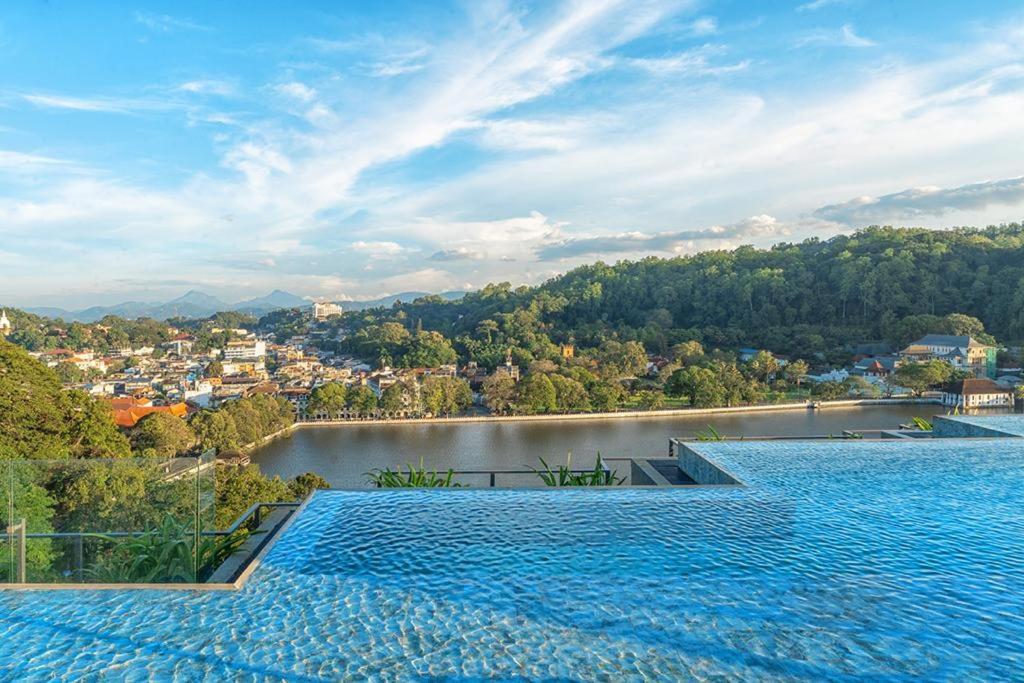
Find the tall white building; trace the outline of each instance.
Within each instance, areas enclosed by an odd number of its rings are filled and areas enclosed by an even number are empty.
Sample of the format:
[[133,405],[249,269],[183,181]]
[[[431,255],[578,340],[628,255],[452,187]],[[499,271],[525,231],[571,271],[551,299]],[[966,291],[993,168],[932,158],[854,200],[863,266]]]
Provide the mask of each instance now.
[[9,334],[12,330],[12,325],[6,314],[6,310],[3,310],[0,314],[0,336],[5,336]]
[[266,354],[266,342],[258,340],[229,341],[223,351],[223,357],[225,361],[263,358]]
[[313,307],[314,318],[320,320],[335,315],[341,315],[343,311],[341,306],[332,302],[314,302]]

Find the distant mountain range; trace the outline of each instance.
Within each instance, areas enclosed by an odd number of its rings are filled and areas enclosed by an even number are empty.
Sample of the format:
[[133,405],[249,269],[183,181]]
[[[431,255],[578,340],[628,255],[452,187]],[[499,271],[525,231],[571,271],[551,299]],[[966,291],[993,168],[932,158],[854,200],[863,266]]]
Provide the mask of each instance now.
[[[88,323],[95,322],[108,315],[130,319],[145,317],[161,320],[174,317],[199,318],[208,317],[218,312],[233,311],[259,316],[275,310],[286,308],[305,308],[313,306],[311,301],[288,292],[277,289],[267,295],[235,303],[229,303],[205,293],[193,290],[169,302],[153,303],[130,301],[108,306],[95,306],[75,311],[52,307],[29,307],[23,310],[41,316]],[[425,292],[405,292],[372,300],[338,302],[344,310],[359,310],[392,305],[396,301],[410,302],[414,299],[430,295]],[[463,296],[466,292],[444,292],[439,295],[446,300],[454,300]]]

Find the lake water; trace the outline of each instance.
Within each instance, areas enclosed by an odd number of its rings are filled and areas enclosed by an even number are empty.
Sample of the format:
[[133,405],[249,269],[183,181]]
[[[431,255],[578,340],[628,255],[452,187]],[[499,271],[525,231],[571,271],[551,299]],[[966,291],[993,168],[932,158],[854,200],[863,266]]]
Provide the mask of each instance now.
[[812,411],[808,410],[658,418],[560,421],[322,426],[301,428],[287,437],[272,441],[251,456],[266,474],[287,478],[306,471],[318,472],[339,489],[365,486],[365,473],[372,469],[422,462],[431,468],[465,470],[510,470],[538,466],[538,456],[553,464],[565,462],[566,453],[573,452],[573,465],[590,466],[599,451],[603,457],[655,457],[667,455],[669,438],[691,436],[711,425],[725,436],[808,436],[840,433],[843,429],[861,430],[894,428],[914,417],[945,413],[940,405],[898,405]]

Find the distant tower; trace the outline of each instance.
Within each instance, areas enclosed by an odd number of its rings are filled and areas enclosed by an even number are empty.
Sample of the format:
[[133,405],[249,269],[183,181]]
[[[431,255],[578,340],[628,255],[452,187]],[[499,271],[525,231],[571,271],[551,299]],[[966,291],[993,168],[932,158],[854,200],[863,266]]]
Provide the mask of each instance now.
[[6,310],[3,310],[0,314],[0,336],[5,336],[9,335],[12,330],[12,325],[6,314]]

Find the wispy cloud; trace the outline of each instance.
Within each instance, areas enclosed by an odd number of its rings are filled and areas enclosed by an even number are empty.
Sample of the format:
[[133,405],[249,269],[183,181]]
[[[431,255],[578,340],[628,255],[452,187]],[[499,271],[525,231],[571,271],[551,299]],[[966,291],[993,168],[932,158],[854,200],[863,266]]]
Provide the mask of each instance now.
[[463,247],[440,250],[432,254],[428,259],[432,261],[449,261],[480,260],[487,257],[484,253]]
[[816,46],[860,48],[874,47],[878,44],[873,40],[857,34],[853,26],[848,23],[836,30],[826,29],[817,29],[798,37],[795,43],[796,47]]
[[180,91],[194,94],[213,95],[225,97],[236,94],[237,88],[232,82],[221,80],[208,80],[194,80],[181,83],[176,89]]
[[789,234],[789,228],[768,215],[758,215],[731,225],[710,227],[703,229],[656,233],[630,232],[598,236],[573,238],[540,247],[536,254],[543,260],[553,260],[598,255],[611,255],[625,253],[654,253],[659,252],[682,253],[695,250],[695,243],[720,242],[730,240],[752,240]]
[[303,83],[294,81],[279,84],[274,87],[275,92],[282,96],[296,100],[300,102],[307,103],[311,102],[317,98],[317,91],[313,88]]
[[849,4],[851,0],[812,0],[797,6],[796,11],[801,12],[814,11],[831,6],[837,6]]
[[21,94],[21,99],[41,108],[89,112],[96,112],[126,114],[144,111],[153,111],[169,109],[176,106],[173,102],[150,99],[111,97],[81,97],[39,93]]
[[145,12],[135,12],[133,16],[136,22],[153,30],[164,32],[171,32],[175,30],[204,31],[213,31],[212,27],[207,26],[186,18],[179,18],[164,14],[157,14]]
[[929,187],[919,187],[877,197],[863,196],[841,203],[821,207],[813,212],[814,217],[850,225],[860,225],[871,222],[910,219],[925,216],[940,216],[951,212],[984,209],[992,205],[1021,206],[1024,202],[1024,176],[1006,179],[969,184],[951,188]]
[[[70,287],[104,268],[114,250],[128,278],[183,272],[197,280],[265,291],[267,282],[317,296],[439,289],[497,280],[534,283],[594,257],[675,253],[812,234],[826,221],[834,232],[867,222],[898,205],[887,193],[922,181],[957,189],[979,177],[1009,178],[1021,172],[1005,142],[1024,137],[1021,31],[1011,27],[952,46],[945,56],[923,55],[894,40],[886,55],[867,50],[807,61],[727,41],[738,22],[723,23],[721,43],[684,51],[674,47],[694,33],[696,3],[685,0],[604,0],[551,4],[534,13],[521,4],[470,3],[459,24],[419,53],[418,30],[390,42],[338,33],[336,43],[315,52],[299,40],[307,65],[271,64],[256,97],[218,99],[223,84],[253,83],[255,71],[209,72],[202,65],[174,66],[138,87],[136,100],[43,93],[9,95],[3,104],[87,112],[136,112],[163,106],[180,118],[190,149],[169,156],[176,166],[154,183],[156,162],[130,160],[72,175],[61,170],[59,145],[40,140],[0,158],[7,182],[0,190],[0,226],[9,243],[34,243],[39,254],[67,253],[68,274],[50,275],[46,287]],[[975,201],[960,220],[994,218],[1017,195],[1009,188],[988,193],[1002,201]],[[10,279],[30,294],[42,284],[33,267],[21,264]],[[208,142],[210,146],[183,180],[178,161]],[[763,78],[705,78],[746,68],[765,65]],[[934,198],[914,209],[929,217],[954,200]],[[839,42],[867,41],[851,28],[830,32]],[[153,225],[176,236],[154,248]],[[862,194],[875,196],[856,205],[830,203]],[[793,45],[789,30],[771,36],[785,46]],[[111,83],[104,93],[125,93],[124,83]],[[161,148],[140,143],[140,156]],[[756,216],[730,224],[723,216]],[[815,226],[799,221],[812,213]]]
[[751,63],[749,59],[727,64],[714,64],[710,61],[713,56],[723,54],[726,50],[719,46],[706,45],[700,48],[669,56],[652,58],[633,58],[624,61],[627,65],[658,75],[672,75],[685,74],[701,76],[713,76],[742,71],[748,68]]

